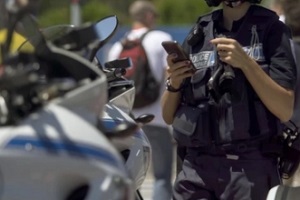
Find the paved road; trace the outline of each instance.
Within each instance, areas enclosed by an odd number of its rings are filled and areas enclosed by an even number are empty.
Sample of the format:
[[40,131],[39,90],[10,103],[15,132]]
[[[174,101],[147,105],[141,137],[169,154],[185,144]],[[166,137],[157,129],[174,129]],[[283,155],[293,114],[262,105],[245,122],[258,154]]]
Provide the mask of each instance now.
[[152,176],[149,172],[148,175],[142,186],[141,191],[140,190],[142,197],[143,195],[144,200],[152,200],[151,195],[152,197],[153,185],[153,181],[154,181]]
[[[140,190],[142,197],[143,195],[144,200],[152,200],[153,185],[154,180],[152,175],[152,171],[151,166],[148,172],[147,176],[141,188],[141,192]],[[173,179],[175,175],[175,163],[174,161],[173,168]],[[176,148],[175,144],[174,143],[174,158],[176,154],[175,150]]]

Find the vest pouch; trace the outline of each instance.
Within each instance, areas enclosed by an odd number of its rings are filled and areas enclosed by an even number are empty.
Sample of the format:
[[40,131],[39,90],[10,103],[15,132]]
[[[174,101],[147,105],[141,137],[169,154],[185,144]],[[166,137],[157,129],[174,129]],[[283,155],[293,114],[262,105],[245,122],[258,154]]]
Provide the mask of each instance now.
[[191,81],[192,88],[193,92],[194,100],[199,101],[206,99],[207,99],[208,95],[208,92],[207,83],[211,75],[211,69],[209,68],[204,68],[196,71],[196,73],[192,76]]
[[176,112],[174,120],[172,125],[173,129],[173,136],[179,145],[191,147],[197,147],[210,146],[212,139],[210,135],[209,124],[209,118],[208,105],[201,104],[201,105],[197,107],[193,107],[186,105],[181,105]]

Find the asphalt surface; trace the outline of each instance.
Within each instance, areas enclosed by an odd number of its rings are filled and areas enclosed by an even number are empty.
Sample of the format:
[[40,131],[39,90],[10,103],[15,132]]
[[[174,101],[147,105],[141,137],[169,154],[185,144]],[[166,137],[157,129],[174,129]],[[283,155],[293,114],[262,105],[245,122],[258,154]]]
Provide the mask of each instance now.
[[[150,167],[148,171],[147,176],[143,184],[142,185],[140,192],[144,200],[152,200],[153,186],[154,180],[153,178],[151,165],[150,163]],[[175,142],[173,150],[174,149],[173,170],[173,181],[174,181],[176,166],[175,159],[176,151],[175,153],[176,147]]]
[[153,183],[154,181],[152,176],[151,173],[148,173],[148,175],[142,186],[141,191],[140,190],[142,197],[143,195],[144,200],[152,200],[151,196],[152,198],[153,187]]

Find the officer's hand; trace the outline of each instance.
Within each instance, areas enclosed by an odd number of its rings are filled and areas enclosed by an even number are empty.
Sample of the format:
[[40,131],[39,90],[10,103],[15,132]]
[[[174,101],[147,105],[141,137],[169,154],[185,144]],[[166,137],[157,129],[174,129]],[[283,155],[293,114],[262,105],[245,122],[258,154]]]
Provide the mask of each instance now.
[[248,64],[250,58],[247,54],[242,48],[241,46],[236,40],[228,38],[217,38],[212,40],[211,39],[211,43],[216,45],[216,46],[220,60],[232,66],[233,67],[239,68],[241,69]]
[[191,61],[188,60],[184,61],[180,61],[175,63],[172,61],[175,57],[176,59],[176,54],[172,54],[167,56],[167,60],[168,64],[167,71],[168,77],[170,77],[170,83],[172,86],[172,87],[176,88],[176,89],[180,87],[184,79],[188,77],[191,77],[194,73],[192,70]]

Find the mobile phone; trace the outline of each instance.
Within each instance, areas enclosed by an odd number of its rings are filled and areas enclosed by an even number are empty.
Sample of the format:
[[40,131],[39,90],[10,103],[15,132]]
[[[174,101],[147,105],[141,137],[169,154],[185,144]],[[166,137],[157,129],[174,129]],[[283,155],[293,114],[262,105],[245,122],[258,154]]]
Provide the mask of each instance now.
[[[162,44],[163,47],[168,54],[172,54],[174,53],[178,55],[176,56],[178,57],[174,58],[173,62],[177,62],[185,60],[190,60],[189,56],[187,55],[183,49],[177,42],[178,41],[163,41]],[[196,69],[192,62],[191,63],[191,64],[193,67],[195,71]]]

